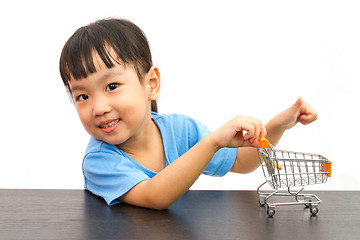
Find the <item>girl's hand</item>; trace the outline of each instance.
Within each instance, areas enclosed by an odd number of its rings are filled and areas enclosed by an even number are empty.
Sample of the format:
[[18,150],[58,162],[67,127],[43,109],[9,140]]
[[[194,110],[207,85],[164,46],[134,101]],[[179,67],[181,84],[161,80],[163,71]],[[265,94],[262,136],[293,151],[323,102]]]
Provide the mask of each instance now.
[[242,115],[238,115],[230,121],[211,134],[215,143],[218,148],[228,147],[232,148],[243,147],[261,147],[258,138],[262,138],[266,136],[266,130],[261,122],[255,118],[249,117]]
[[299,122],[303,124],[304,125],[306,125],[314,121],[318,118],[318,115],[314,108],[313,109],[310,105],[303,101],[301,97],[299,97],[295,103],[289,108],[280,113],[276,116],[275,116],[274,120],[276,120],[279,126],[285,129],[290,129],[294,126]]

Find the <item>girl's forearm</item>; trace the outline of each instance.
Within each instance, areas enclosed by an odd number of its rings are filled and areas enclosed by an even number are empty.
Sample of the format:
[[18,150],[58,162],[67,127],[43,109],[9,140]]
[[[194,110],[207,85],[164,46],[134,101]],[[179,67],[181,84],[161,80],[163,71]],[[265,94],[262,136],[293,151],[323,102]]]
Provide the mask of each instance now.
[[284,133],[286,129],[281,127],[276,123],[276,119],[272,119],[274,120],[269,121],[265,126],[267,133],[266,137],[269,142],[274,146],[276,146],[279,141]]
[[[255,148],[238,148],[237,155],[235,162],[231,170],[232,172],[241,173],[246,174],[244,173],[249,173],[257,169],[260,165],[260,163],[257,152]],[[277,125],[276,120],[277,119],[273,119],[273,120],[268,122],[265,126],[267,133],[266,137],[273,146],[275,146],[278,142],[286,130],[282,128]]]
[[[168,207],[184,194],[193,184],[201,174],[209,163],[218,149],[212,140],[210,135],[204,138],[195,145],[184,154],[168,166],[162,170],[151,179],[139,184],[140,188],[134,189],[140,195],[134,196],[130,202],[122,199],[129,203],[140,206],[157,209],[165,209]],[[137,200],[142,199],[144,200]]]

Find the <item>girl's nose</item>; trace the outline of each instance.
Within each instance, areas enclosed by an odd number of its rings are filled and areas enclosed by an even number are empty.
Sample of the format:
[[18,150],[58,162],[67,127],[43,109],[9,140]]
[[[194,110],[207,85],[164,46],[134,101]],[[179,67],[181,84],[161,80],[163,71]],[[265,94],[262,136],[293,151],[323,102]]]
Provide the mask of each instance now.
[[111,107],[106,99],[102,98],[103,99],[96,99],[93,103],[93,115],[96,116],[101,116],[105,114],[110,112],[111,111]]

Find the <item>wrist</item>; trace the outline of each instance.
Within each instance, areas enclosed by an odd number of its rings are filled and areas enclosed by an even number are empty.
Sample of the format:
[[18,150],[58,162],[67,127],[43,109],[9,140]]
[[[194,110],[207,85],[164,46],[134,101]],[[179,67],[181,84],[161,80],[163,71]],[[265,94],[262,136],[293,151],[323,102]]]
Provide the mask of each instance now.
[[278,119],[274,118],[272,119],[267,123],[265,125],[266,131],[267,129],[267,134],[269,134],[271,132],[285,132],[286,129],[287,131],[287,127],[282,124],[281,123]]
[[202,141],[204,141],[208,146],[210,151],[214,152],[215,153],[223,147],[220,147],[217,143],[213,134],[210,134],[208,135],[201,140]]
[[278,142],[284,133],[287,129],[288,128],[284,127],[280,124],[274,123],[276,122],[269,121],[265,126],[267,132],[267,136],[266,137],[274,147]]
[[267,125],[267,128],[270,128],[275,130],[284,132],[285,130],[290,129],[296,125],[297,123],[297,116],[295,115],[289,114],[288,110],[286,110],[278,114],[269,121]]

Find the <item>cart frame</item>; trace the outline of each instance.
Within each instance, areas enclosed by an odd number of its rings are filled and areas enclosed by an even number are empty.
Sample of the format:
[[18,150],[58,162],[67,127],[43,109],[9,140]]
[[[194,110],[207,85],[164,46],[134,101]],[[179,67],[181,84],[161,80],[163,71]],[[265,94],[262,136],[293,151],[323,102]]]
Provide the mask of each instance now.
[[[276,150],[266,139],[261,139],[260,142],[263,147],[258,149],[258,154],[264,175],[266,180],[256,189],[259,196],[259,201],[260,205],[265,206],[268,215],[271,217],[275,214],[275,206],[294,205],[304,205],[309,208],[312,215],[316,215],[318,212],[318,206],[321,202],[320,198],[314,194],[302,193],[306,185],[320,184],[326,182],[331,175],[331,162],[321,155],[308,153],[280,150]],[[286,197],[294,197],[294,201],[284,202],[270,202],[269,200],[275,196]],[[267,182],[274,190],[265,192],[260,190]],[[291,188],[301,188],[295,191]],[[281,189],[288,189],[286,190],[280,190]]]

